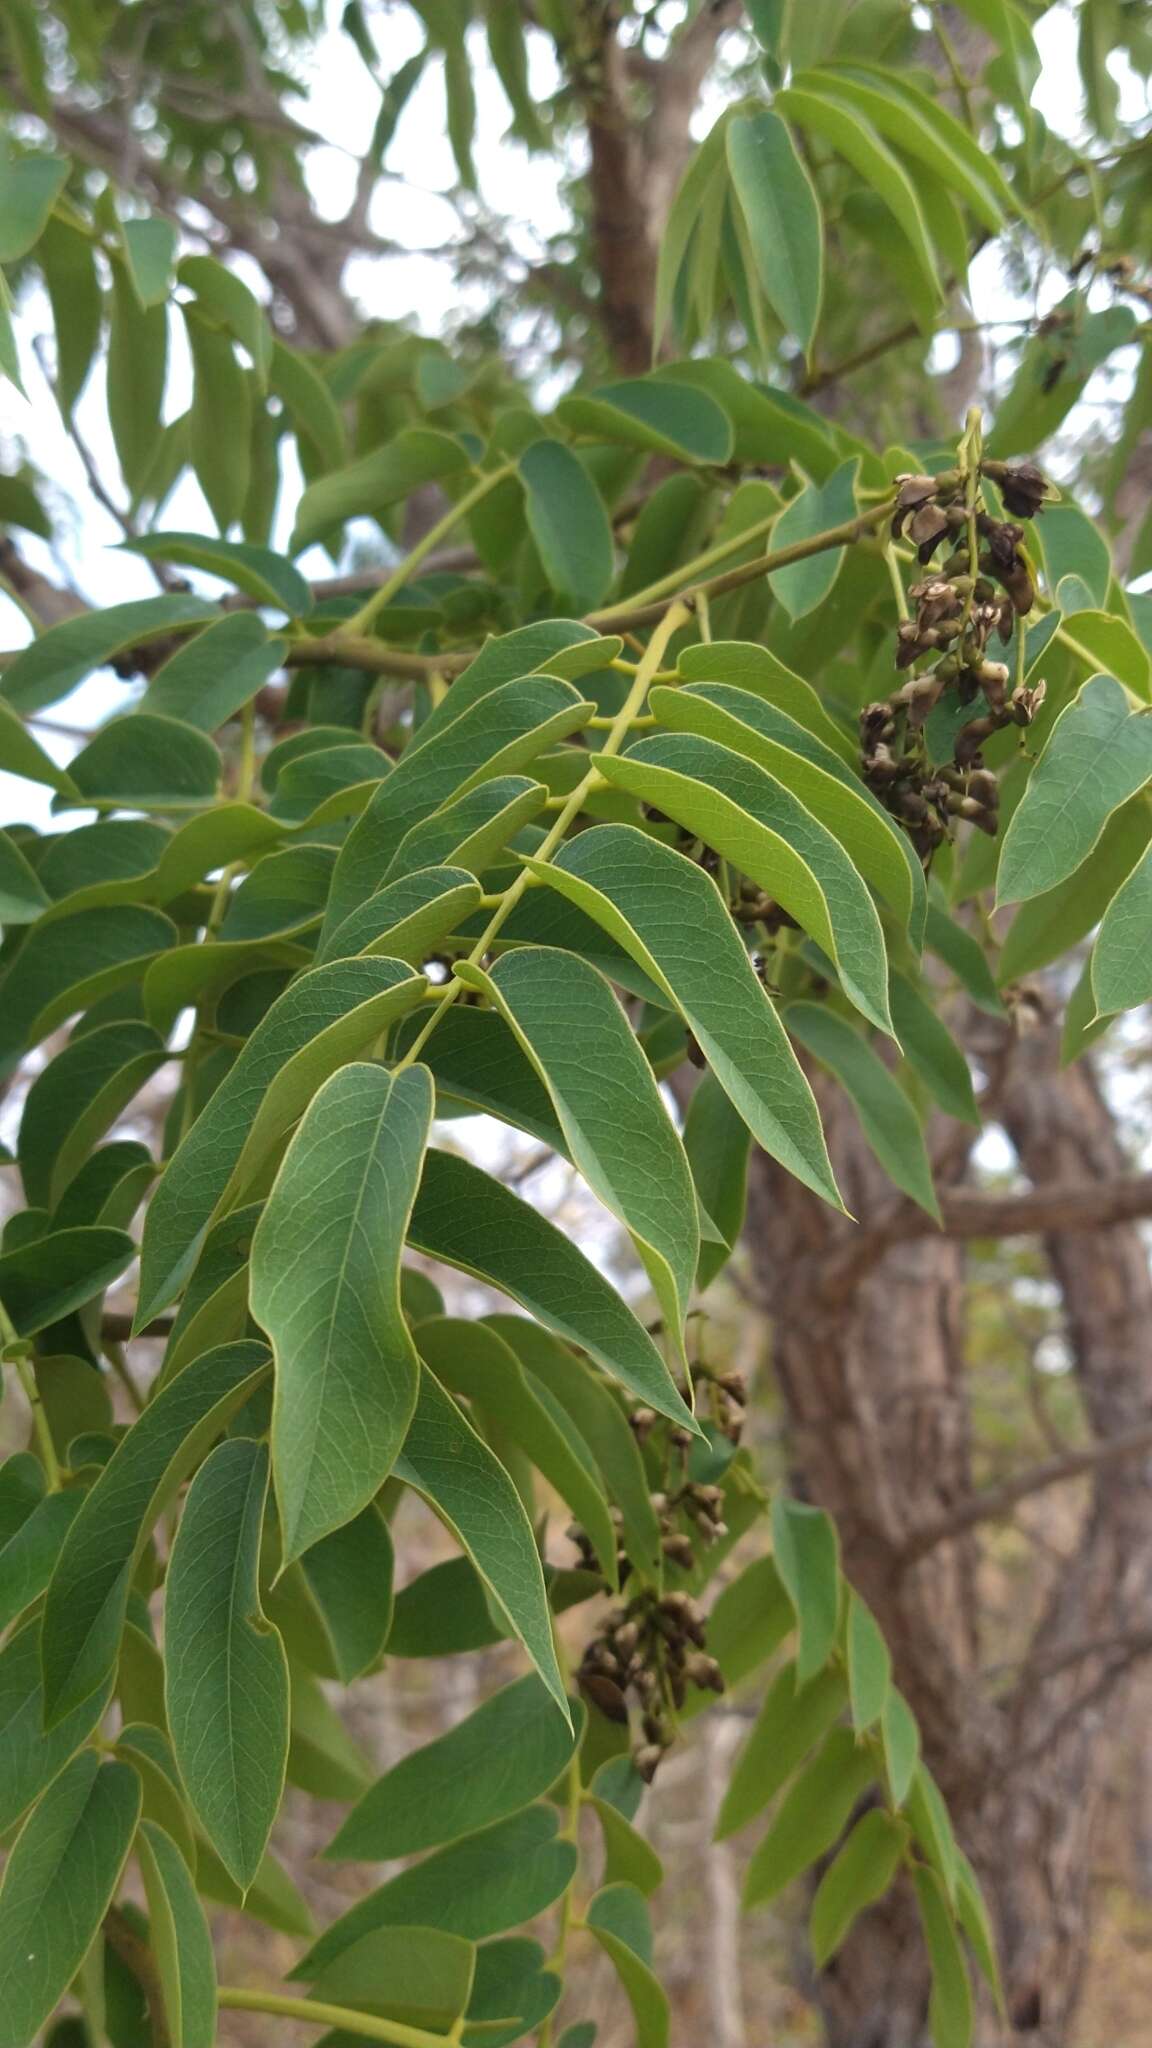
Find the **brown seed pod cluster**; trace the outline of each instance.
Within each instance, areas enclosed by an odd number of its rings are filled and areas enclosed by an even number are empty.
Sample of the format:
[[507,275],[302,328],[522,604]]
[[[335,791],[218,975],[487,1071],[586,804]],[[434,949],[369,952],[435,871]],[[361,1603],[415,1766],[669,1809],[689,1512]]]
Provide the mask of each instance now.
[[[1018,519],[1030,519],[1041,509],[1050,486],[1035,464],[983,461],[979,474],[995,482],[1013,520],[996,520],[982,503],[978,486],[970,499],[968,475],[956,468],[934,477],[910,473],[899,477],[891,531],[915,544],[921,566],[928,569],[945,539],[952,543],[949,555],[908,591],[915,611],[897,627],[896,668],[913,671],[888,699],[867,705],[860,720],[863,777],[876,796],[905,827],[925,864],[959,818],[992,835],[998,827],[998,784],[980,753],[985,740],[1005,726],[1027,727],[1043,700],[1044,684],[1011,686],[1011,670],[992,650],[1012,643],[1036,598]],[[931,714],[945,699],[974,711],[955,731],[951,763],[929,763],[922,733]]]
[[685,1592],[660,1593],[647,1588],[627,1603],[610,1611],[601,1629],[588,1645],[576,1676],[583,1694],[608,1719],[633,1731],[633,1762],[640,1775],[649,1783],[675,1736],[674,1714],[685,1703],[690,1684],[720,1694],[726,1687],[719,1665],[707,1652],[705,1617],[696,1602]]

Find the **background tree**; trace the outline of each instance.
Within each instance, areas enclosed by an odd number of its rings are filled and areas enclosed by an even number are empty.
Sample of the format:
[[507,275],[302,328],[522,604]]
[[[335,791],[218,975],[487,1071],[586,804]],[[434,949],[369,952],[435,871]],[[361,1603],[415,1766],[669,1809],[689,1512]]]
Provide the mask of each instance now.
[[[1138,703],[1149,696],[1148,607],[1128,585],[1149,568],[1147,315],[1148,138],[1120,118],[1119,76],[1147,76],[1150,40],[1138,9],[1091,3],[1078,10],[1084,138],[1055,135],[1033,108],[1036,10],[1009,5],[926,10],[863,0],[827,9],[652,8],[420,8],[425,47],[394,68],[388,41],[408,12],[349,7],[325,61],[368,67],[380,115],[343,220],[320,217],[303,85],[323,22],[304,8],[13,8],[3,30],[13,146],[0,247],[18,294],[29,266],[50,298],[56,345],[45,357],[65,421],[100,354],[119,480],[81,446],[99,499],[138,546],[190,464],[217,527],[261,548],[278,535],[278,468],[293,448],[306,480],[293,546],[328,545],[338,570],[344,521],[374,515],[398,563],[321,579],[307,626],[297,585],[275,585],[289,644],[233,617],[215,696],[160,637],[208,617],[180,588],[182,571],[213,569],[269,610],[268,571],[203,538],[143,542],[165,594],[154,610],[12,667],[5,693],[33,722],[102,658],[150,678],[145,709],[224,733],[234,796],[252,798],[257,752],[273,815],[332,845],[415,715],[436,714],[483,635],[567,610],[627,642],[591,682],[548,641],[549,669],[581,681],[616,752],[643,636],[689,680],[758,688],[841,760],[863,706],[865,783],[930,866],[924,970],[885,914],[892,989],[858,982],[826,874],[814,894],[675,784],[683,736],[572,818],[664,813],[717,867],[811,1073],[850,1224],[764,1151],[752,1151],[743,1274],[768,1312],[794,1490],[835,1516],[851,1578],[881,1623],[931,1767],[990,1894],[1013,2026],[1065,2041],[1085,1964],[1092,1835],[1133,1668],[1148,1646],[1146,1177],[1134,1177],[1086,1050],[1108,1017],[1148,998],[1147,807]],[[326,862],[256,866],[245,842],[220,888],[178,903],[182,939],[202,932],[159,1009],[92,1012],[101,1029],[149,1031],[195,999],[200,1020],[167,1143],[186,1135],[269,995],[307,961]],[[972,1242],[1037,1238],[1056,1284],[1077,1396],[1068,1445],[976,1483],[991,1454],[968,1356]],[[484,310],[437,343],[407,321],[366,321],[345,281],[353,257],[389,261],[390,152],[404,107],[426,70],[442,79],[460,225],[444,251]],[[1063,498],[992,568],[1019,609],[1007,680],[966,670],[983,696],[948,709],[947,648],[971,629],[972,598],[913,597],[909,549],[962,552],[982,428],[963,413],[990,403],[993,458],[1031,456],[1054,438]],[[924,2024],[929,1966],[898,1887],[812,1981],[831,2042],[912,2041]],[[562,161],[570,223],[526,257],[522,231],[487,210],[473,160],[474,74],[490,57],[508,97],[515,145]],[[1022,1499],[1087,1474],[1092,1491],[1072,1548],[1034,1578],[1031,1608],[993,1654],[979,1531]],[[60,796],[173,820],[209,798],[189,742],[179,790],[148,759],[118,770],[98,740]],[[3,485],[8,587],[41,623],[75,611],[18,537],[50,531],[32,431],[25,465]],[[710,1085],[687,1128],[702,1200],[729,1239],[738,1226],[741,1132]],[[22,1135],[26,1201],[5,1248],[22,1260],[125,1097],[118,1081],[57,1172]],[[687,1094],[683,1025],[602,941],[594,957],[631,996],[651,1060]],[[1021,313],[1000,329],[973,319],[968,268],[993,245]],[[110,885],[104,871],[35,891],[23,872],[44,846],[22,838],[14,853],[33,963],[45,898]],[[973,1146],[989,1127],[1005,1134],[1027,1187],[982,1191]],[[1050,827],[1028,776],[1073,700],[1048,772],[1072,791]],[[994,911],[997,837],[1029,787],[1015,843],[1032,849]],[[110,984],[14,1024],[10,1060]],[[214,1454],[225,1492],[259,1485],[244,1435]],[[231,1022],[207,946],[248,946]],[[887,1002],[905,1055],[897,1076],[850,1020],[884,1024]],[[1022,743],[999,708],[1043,675],[1048,690]],[[1027,488],[985,476],[987,518],[1032,513]],[[895,475],[964,477],[909,496],[886,548]],[[524,1123],[526,1107],[457,1073],[465,1098]],[[545,366],[574,388],[542,425],[532,403]],[[251,1308],[271,1336],[281,1312],[256,1260]],[[276,1188],[287,1198],[321,1169],[294,1148]],[[121,1067],[138,1087],[160,1055],[135,1039]],[[100,1350],[89,1307],[58,1348]],[[897,631],[913,677],[939,678],[911,696],[892,670]],[[698,652],[698,640],[767,647],[764,660]],[[1060,436],[1091,380],[1102,409]],[[703,583],[694,618],[667,615],[670,599]],[[554,771],[557,815],[569,796],[572,747]],[[187,333],[189,372],[167,357],[169,329]],[[956,335],[956,367],[940,371],[934,335]],[[771,765],[730,722],[710,732]],[[508,886],[483,838],[486,894]],[[1077,692],[1101,669],[1121,694]]]

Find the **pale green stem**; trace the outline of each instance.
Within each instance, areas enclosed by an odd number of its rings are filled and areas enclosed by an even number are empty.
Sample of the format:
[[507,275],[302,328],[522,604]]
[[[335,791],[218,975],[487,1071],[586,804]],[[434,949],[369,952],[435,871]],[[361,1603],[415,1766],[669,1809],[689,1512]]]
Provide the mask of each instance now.
[[[21,1385],[30,1407],[35,1435],[46,1475],[48,1490],[54,1493],[62,1490],[61,1470],[46,1413],[42,1402],[31,1362],[25,1358],[18,1358],[15,1362]],[[5,1315],[6,1337],[12,1328]]]
[[419,565],[496,485],[515,472],[515,464],[509,463],[487,473],[437,521],[409,552],[386,580],[354,615],[335,631],[334,638],[365,634]]
[[[564,804],[536,854],[536,862],[547,862],[565,837],[566,832],[601,779],[596,761],[619,752],[635,718],[641,711],[652,679],[673,636],[691,617],[691,607],[685,602],[674,603],[653,633],[628,694],[598,755]],[[525,867],[503,893],[501,902],[469,955],[468,965],[478,965],[532,880],[531,872]],[[413,1064],[442,1017],[464,988],[455,977],[447,986],[440,1002],[398,1065],[398,1070]]]
[[907,620],[909,616],[909,609],[907,597],[894,547],[890,541],[884,548],[884,556],[892,586],[899,617],[903,620]]
[[259,2012],[297,2021],[317,2027],[341,2029],[398,2048],[443,2048],[460,2041],[462,2026],[458,2021],[448,2034],[430,2032],[333,2004],[267,1992],[222,1986],[217,1994],[220,2009]]

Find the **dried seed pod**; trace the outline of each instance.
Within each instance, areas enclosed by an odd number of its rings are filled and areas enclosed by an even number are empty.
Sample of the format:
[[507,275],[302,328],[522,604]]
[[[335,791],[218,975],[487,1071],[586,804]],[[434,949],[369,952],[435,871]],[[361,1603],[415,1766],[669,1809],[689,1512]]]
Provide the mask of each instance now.
[[662,1759],[664,1752],[658,1745],[647,1744],[638,1748],[633,1754],[632,1760],[636,1770],[646,1783],[651,1783]]
[[581,1691],[605,1718],[617,1725],[626,1726],[629,1720],[627,1702],[623,1691],[615,1681],[603,1674],[582,1667],[577,1675]]
[[1026,461],[1008,464],[987,460],[982,463],[982,472],[999,486],[1006,510],[1015,518],[1031,519],[1042,509],[1050,487],[1048,481],[1036,465]]
[[691,1541],[685,1534],[673,1533],[662,1538],[661,1549],[664,1556],[685,1570],[691,1570],[696,1560]]

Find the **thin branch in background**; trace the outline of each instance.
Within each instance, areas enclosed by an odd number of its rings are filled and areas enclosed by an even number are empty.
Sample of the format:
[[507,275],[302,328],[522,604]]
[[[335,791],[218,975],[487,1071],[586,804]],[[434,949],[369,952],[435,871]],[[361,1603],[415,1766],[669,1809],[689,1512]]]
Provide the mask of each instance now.
[[1015,1505],[1037,1493],[1066,1481],[1090,1474],[1102,1466],[1126,1458],[1152,1454],[1152,1422],[1038,1464],[1009,1479],[961,1501],[950,1513],[916,1531],[907,1542],[903,1562],[908,1565],[918,1562],[941,1543],[956,1537],[987,1521],[1001,1519]]
[[[88,484],[94,498],[111,517],[127,540],[139,539],[139,529],[131,514],[119,505],[105,486],[95,459],[80,430],[74,416],[66,420],[61,408],[61,416],[83,467]],[[36,336],[33,340],[33,349],[43,376],[59,407],[58,393],[44,336]],[[150,561],[148,565],[161,590],[166,593],[189,588],[186,581],[175,575],[160,562]]]

